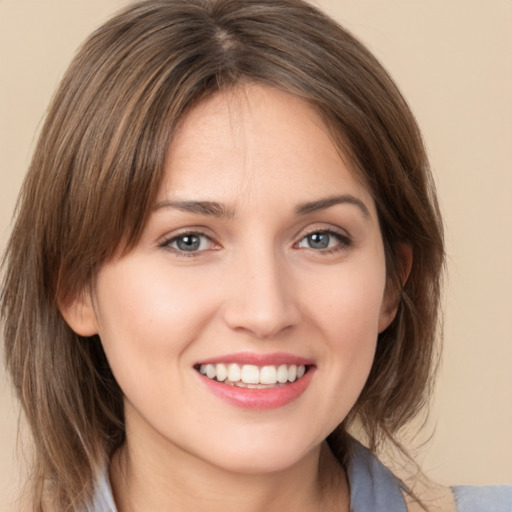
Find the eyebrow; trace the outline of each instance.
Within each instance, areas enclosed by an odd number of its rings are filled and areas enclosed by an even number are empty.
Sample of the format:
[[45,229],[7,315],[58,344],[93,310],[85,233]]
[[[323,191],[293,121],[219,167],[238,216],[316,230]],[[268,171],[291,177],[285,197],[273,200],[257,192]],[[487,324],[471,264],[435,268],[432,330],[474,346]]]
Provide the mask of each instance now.
[[301,215],[305,215],[330,208],[331,207],[340,204],[348,204],[353,205],[360,209],[363,214],[366,218],[370,218],[370,213],[368,208],[363,201],[352,195],[346,194],[347,195],[334,196],[319,200],[301,204],[296,209],[296,214]]
[[[212,201],[199,201],[187,200],[179,201],[165,200],[155,205],[155,210],[167,208],[174,208],[189,213],[220,218],[233,218],[235,214],[234,210],[220,203]],[[347,194],[343,195],[330,197],[315,201],[303,203],[296,207],[295,212],[298,215],[305,215],[324,210],[339,204],[348,204],[357,206],[366,218],[370,218],[370,212],[366,205],[359,199],[352,195]]]
[[167,200],[160,202],[155,206],[155,210],[166,208],[174,208],[188,213],[221,218],[232,218],[234,215],[234,211],[220,203],[211,201],[191,201],[193,200],[177,201]]

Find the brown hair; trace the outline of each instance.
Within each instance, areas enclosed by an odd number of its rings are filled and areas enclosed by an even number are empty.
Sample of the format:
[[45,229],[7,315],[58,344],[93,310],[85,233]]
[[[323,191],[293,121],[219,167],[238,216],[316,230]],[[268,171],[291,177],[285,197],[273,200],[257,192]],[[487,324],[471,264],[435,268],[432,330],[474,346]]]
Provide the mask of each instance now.
[[[380,336],[372,372],[352,413],[328,439],[335,453],[343,454],[347,426],[356,417],[361,418],[373,450],[382,439],[393,439],[400,427],[416,414],[427,398],[435,354],[434,346],[444,254],[441,223],[424,147],[414,117],[389,75],[362,44],[319,10],[299,0],[150,0],[132,5],[92,34],[75,57],[50,106],[18,204],[16,222],[5,253],[1,311],[4,322],[5,360],[31,428],[35,443],[33,510],[65,511],[78,506],[90,497],[97,471],[124,441],[122,394],[113,377],[98,337],[84,338],[72,332],[59,313],[58,303],[72,299],[92,284],[99,268],[121,247],[132,248],[145,225],[161,182],[165,153],[177,123],[192,105],[217,90],[252,81],[289,92],[311,103],[330,129],[343,154],[349,157],[353,171],[366,184],[376,203],[385,247],[389,288],[401,296],[398,314],[389,328]],[[406,285],[401,285],[405,267],[403,247],[412,247],[413,263]]]

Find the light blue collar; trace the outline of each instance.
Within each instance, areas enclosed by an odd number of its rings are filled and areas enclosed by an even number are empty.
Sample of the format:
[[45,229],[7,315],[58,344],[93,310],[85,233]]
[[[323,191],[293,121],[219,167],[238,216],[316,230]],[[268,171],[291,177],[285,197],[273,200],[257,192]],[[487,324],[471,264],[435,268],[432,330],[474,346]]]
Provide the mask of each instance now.
[[367,449],[355,441],[350,447],[351,455],[346,468],[350,489],[350,512],[381,512],[385,511],[400,512],[407,512],[407,507],[398,481],[386,467]]

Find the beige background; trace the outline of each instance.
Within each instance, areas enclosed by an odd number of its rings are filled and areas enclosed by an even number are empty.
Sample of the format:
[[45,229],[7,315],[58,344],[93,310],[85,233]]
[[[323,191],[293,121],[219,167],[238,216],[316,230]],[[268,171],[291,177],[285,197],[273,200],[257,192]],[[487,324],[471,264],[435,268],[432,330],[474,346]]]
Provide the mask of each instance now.
[[[512,65],[512,0],[321,0],[316,2],[367,43],[390,71],[408,99],[422,126],[436,177],[445,220],[449,258],[449,279],[446,292],[445,356],[427,434],[437,427],[432,441],[419,451],[418,459],[429,475],[444,483],[512,483],[512,253]],[[0,0],[0,249],[5,245],[11,214],[45,108],[78,43],[95,27],[127,0]],[[0,510],[11,510],[21,461],[16,456],[17,413],[4,374],[0,373]]]

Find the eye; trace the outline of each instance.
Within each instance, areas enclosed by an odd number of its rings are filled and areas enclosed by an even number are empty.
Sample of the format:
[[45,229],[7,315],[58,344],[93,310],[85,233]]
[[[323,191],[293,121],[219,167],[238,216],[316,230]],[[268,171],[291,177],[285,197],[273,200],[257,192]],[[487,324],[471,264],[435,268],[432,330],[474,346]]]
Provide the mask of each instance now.
[[215,243],[207,236],[205,234],[193,232],[189,232],[187,233],[182,233],[167,240],[161,244],[162,247],[167,248],[180,253],[195,253],[205,251],[211,249]]
[[325,251],[347,248],[350,244],[350,240],[348,237],[336,232],[328,230],[319,230],[308,234],[299,241],[296,247]]

